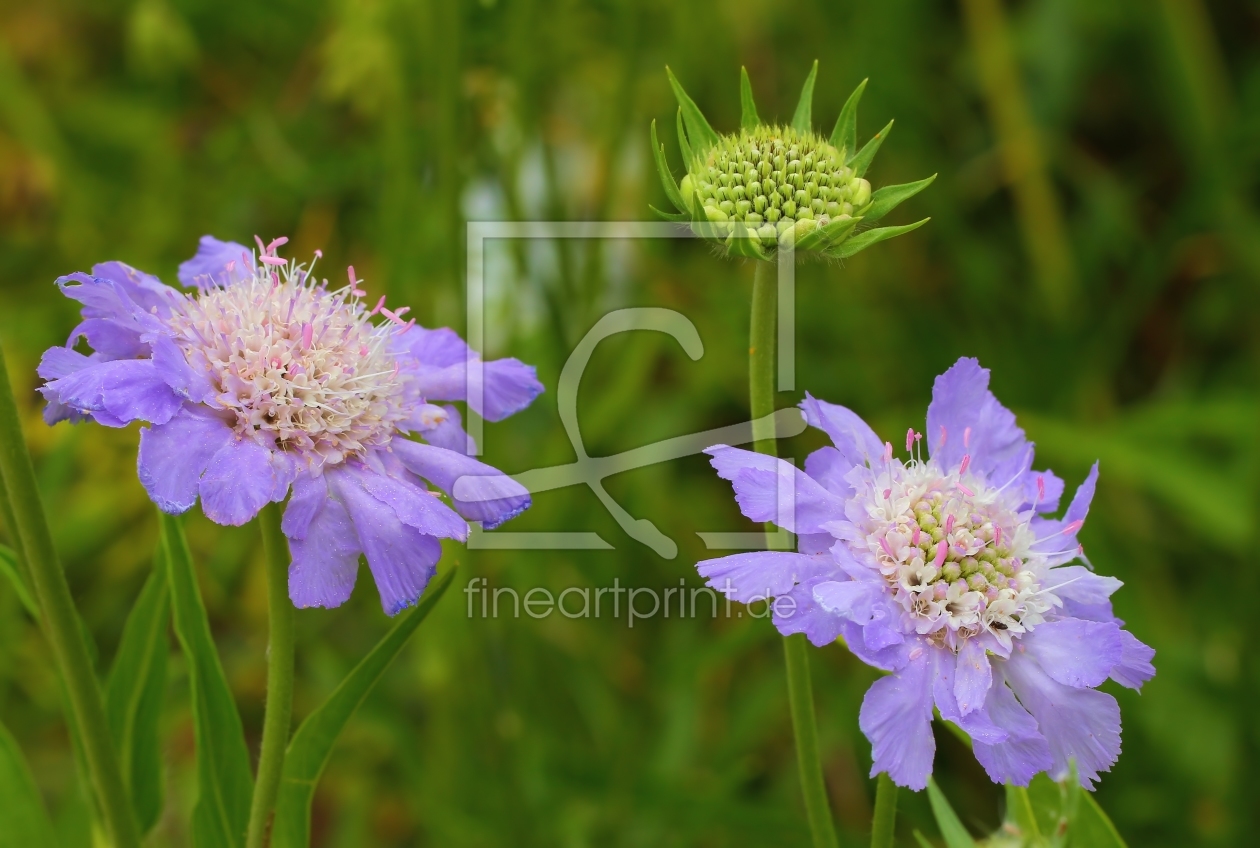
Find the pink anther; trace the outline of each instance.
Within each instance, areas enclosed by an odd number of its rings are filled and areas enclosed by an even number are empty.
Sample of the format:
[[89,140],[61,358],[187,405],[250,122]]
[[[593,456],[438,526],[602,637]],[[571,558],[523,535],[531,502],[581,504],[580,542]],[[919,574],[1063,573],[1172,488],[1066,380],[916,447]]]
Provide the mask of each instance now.
[[896,557],[888,543],[886,538],[880,538],[880,545],[890,558],[896,559]]
[[967,469],[969,466],[971,459],[970,454],[965,454],[962,459],[960,466],[959,472],[958,472],[960,476],[966,473]]
[[971,431],[971,427],[965,427],[963,439],[964,448],[969,448],[969,442]]
[[921,528],[916,524],[913,531],[911,542],[911,546],[918,546],[921,533]]
[[384,307],[386,298],[383,294],[374,308],[368,313],[368,318],[376,314],[381,311]]
[[994,526],[994,542],[996,546],[1001,546],[1002,542],[1002,528],[999,526]]
[[261,239],[258,235],[255,235],[254,238],[258,247],[260,254],[265,254],[267,251]]
[[883,491],[883,498],[886,500],[890,500],[891,496],[891,490],[892,489],[888,488]]
[[316,249],[314,252],[314,256],[318,259],[323,258],[323,253],[321,249]]
[[945,561],[948,548],[947,543],[943,540],[938,543],[935,555],[932,564],[937,569],[941,568]]
[[938,450],[943,447],[946,443],[947,439],[947,431],[945,425],[940,425],[940,435],[938,443]]
[[1065,534],[1071,534],[1077,532],[1083,525],[1083,520],[1076,520],[1065,526],[1061,532]]
[[915,435],[913,428],[908,428],[906,436],[906,452],[911,452],[914,441]]
[[1038,502],[1045,498],[1045,484],[1043,475],[1037,475],[1036,482],[1038,494]]
[[967,496],[970,497],[974,497],[974,492],[966,486],[960,482],[957,484],[957,488]]
[[893,454],[893,450],[891,442],[886,442],[885,445],[884,458],[885,462],[890,462],[892,458]]
[[288,264],[285,259],[270,255],[265,254],[260,257],[260,261],[265,264],[271,266],[283,266]]
[[951,533],[955,522],[954,516],[952,514],[947,517],[945,525],[945,533],[947,534]]
[[288,237],[281,236],[271,241],[266,248],[266,252],[275,254],[275,249],[286,244],[289,242]]

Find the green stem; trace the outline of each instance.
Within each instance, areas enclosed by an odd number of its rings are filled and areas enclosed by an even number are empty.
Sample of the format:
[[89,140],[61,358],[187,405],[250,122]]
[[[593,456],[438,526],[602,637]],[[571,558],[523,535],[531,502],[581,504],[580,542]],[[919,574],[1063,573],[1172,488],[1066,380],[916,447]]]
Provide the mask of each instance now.
[[886,773],[882,772],[878,775],[874,814],[872,826],[871,848],[892,848],[894,841],[898,788]]
[[281,512],[279,504],[267,504],[260,514],[266,564],[270,629],[268,660],[267,696],[260,756],[247,833],[247,848],[261,848],[265,845],[269,819],[276,801],[290,731],[294,680],[294,612],[288,593],[289,550],[281,528]]
[[20,545],[42,613],[42,624],[65,683],[70,706],[81,734],[90,776],[105,824],[115,848],[139,848],[139,836],[105,715],[102,698],[66,578],[56,556],[52,536],[41,501],[31,459],[27,451],[2,349],[0,349],[0,469],[12,514],[12,531]]
[[[796,634],[784,639],[789,700],[796,745],[801,784],[814,848],[834,848],[838,845],[829,807],[819,751],[807,646],[804,635]],[[753,420],[754,449],[772,457],[776,452],[774,421],[769,417],[774,410],[774,364],[777,292],[777,268],[772,262],[757,262],[754,276],[750,328],[750,409]]]

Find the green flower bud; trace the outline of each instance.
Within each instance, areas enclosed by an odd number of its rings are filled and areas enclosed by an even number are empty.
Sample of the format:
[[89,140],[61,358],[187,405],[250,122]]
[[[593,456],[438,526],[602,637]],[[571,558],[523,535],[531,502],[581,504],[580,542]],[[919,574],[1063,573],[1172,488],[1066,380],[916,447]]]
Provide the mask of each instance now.
[[[743,80],[741,129],[726,135],[717,134],[671,72],[670,82],[680,106],[678,128],[687,172],[676,185],[653,124],[653,155],[666,192],[681,214],[659,213],[669,220],[728,224],[737,235],[741,223],[758,236],[750,247],[748,238],[726,242],[726,247],[740,255],[768,258],[755,243],[759,240],[771,251],[790,230],[788,240],[800,250],[813,250],[842,259],[875,242],[906,232],[921,224],[868,230],[856,247],[844,243],[857,231],[852,225],[833,227],[828,225],[858,211],[867,226],[931,183],[932,178],[875,192],[863,176],[891,126],[887,127],[860,150],[856,143],[856,112],[865,82],[849,97],[830,136],[819,135],[811,128],[812,94],[817,68],[815,63],[790,126],[765,124],[758,117],[746,73]],[[707,227],[702,234],[712,238],[721,227]]]

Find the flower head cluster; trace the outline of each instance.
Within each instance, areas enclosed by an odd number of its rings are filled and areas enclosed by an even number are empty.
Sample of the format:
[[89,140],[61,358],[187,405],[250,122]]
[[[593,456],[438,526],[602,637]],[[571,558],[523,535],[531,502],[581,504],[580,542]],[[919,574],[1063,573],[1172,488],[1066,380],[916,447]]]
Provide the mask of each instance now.
[[904,185],[887,187],[874,193],[864,174],[891,127],[891,123],[860,150],[856,147],[856,112],[865,82],[849,98],[829,139],[811,129],[812,95],[817,69],[816,62],[804,87],[792,124],[781,126],[760,123],[746,70],[742,75],[743,114],[739,133],[718,136],[672,74],[670,80],[679,103],[678,136],[687,173],[676,185],[652,124],[652,140],[659,176],[677,213],[655,212],[667,220],[689,222],[697,234],[720,242],[732,253],[764,259],[782,246],[843,259],[876,242],[916,229],[927,220],[904,226],[873,229],[854,236],[859,225],[869,225],[930,184],[935,177]]
[[1061,518],[1054,518],[1065,486],[1051,471],[1033,471],[1033,445],[988,389],[988,370],[965,358],[936,380],[925,433],[907,432],[905,461],[850,410],[808,397],[802,406],[808,423],[825,431],[834,443],[808,456],[803,472],[780,460],[720,445],[709,450],[719,474],[733,483],[742,512],[754,521],[772,521],[799,536],[798,552],[755,552],[702,562],[697,568],[710,584],[740,602],[790,596],[792,604],[773,604],[775,625],[785,634],[805,633],[816,646],[841,638],[866,663],[892,673],[869,688],[859,722],[874,748],[873,773],[886,772],[899,784],[922,790],[931,771],[935,747],[930,726],[934,709],[972,735],[974,753],[994,781],[1026,785],[1040,771],[1063,779],[1075,761],[1082,784],[1088,787],[1120,754],[1120,715],[1115,699],[1095,688],[1108,678],[1135,689],[1154,675],[1153,651],[1126,631],[1112,613],[1109,597],[1121,584],[1086,567],[1078,537],[1095,490],[1096,465]]
[[[195,257],[179,267],[184,293],[117,261],[57,280],[64,294],[82,303],[83,320],[65,345],[47,350],[40,367],[49,423],[88,417],[113,428],[141,420],[138,477],[157,506],[170,513],[185,512],[200,499],[205,515],[220,524],[243,525],[268,503],[290,498],[282,523],[293,555],[289,593],[296,606],[338,606],[350,596],[361,555],[365,556],[387,612],[394,614],[417,601],[435,570],[442,538],[466,539],[470,520],[492,527],[522,512],[531,502],[527,491],[508,476],[476,460],[457,408],[432,401],[462,401],[487,420],[498,421],[528,406],[542,389],[532,368],[512,359],[483,362],[452,330],[426,330],[380,300],[370,309],[352,267],[345,285],[335,287],[314,276],[313,267],[277,256],[284,238],[253,250],[206,236]],[[453,496],[454,483],[461,478],[472,497],[467,502]],[[93,348],[89,355],[75,349],[81,337]]]

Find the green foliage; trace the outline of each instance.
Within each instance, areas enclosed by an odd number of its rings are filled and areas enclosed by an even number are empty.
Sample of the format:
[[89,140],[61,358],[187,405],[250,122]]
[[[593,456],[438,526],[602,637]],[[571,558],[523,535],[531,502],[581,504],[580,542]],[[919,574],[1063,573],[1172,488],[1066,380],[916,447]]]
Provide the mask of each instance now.
[[192,844],[198,848],[226,848],[243,844],[249,811],[253,780],[241,722],[215,646],[198,586],[195,569],[179,517],[161,513],[162,557],[168,568],[174,627],[188,667],[195,735],[198,793],[191,824]]
[[0,848],[55,848],[57,841],[42,799],[17,742],[4,725],[0,723],[0,823]]

